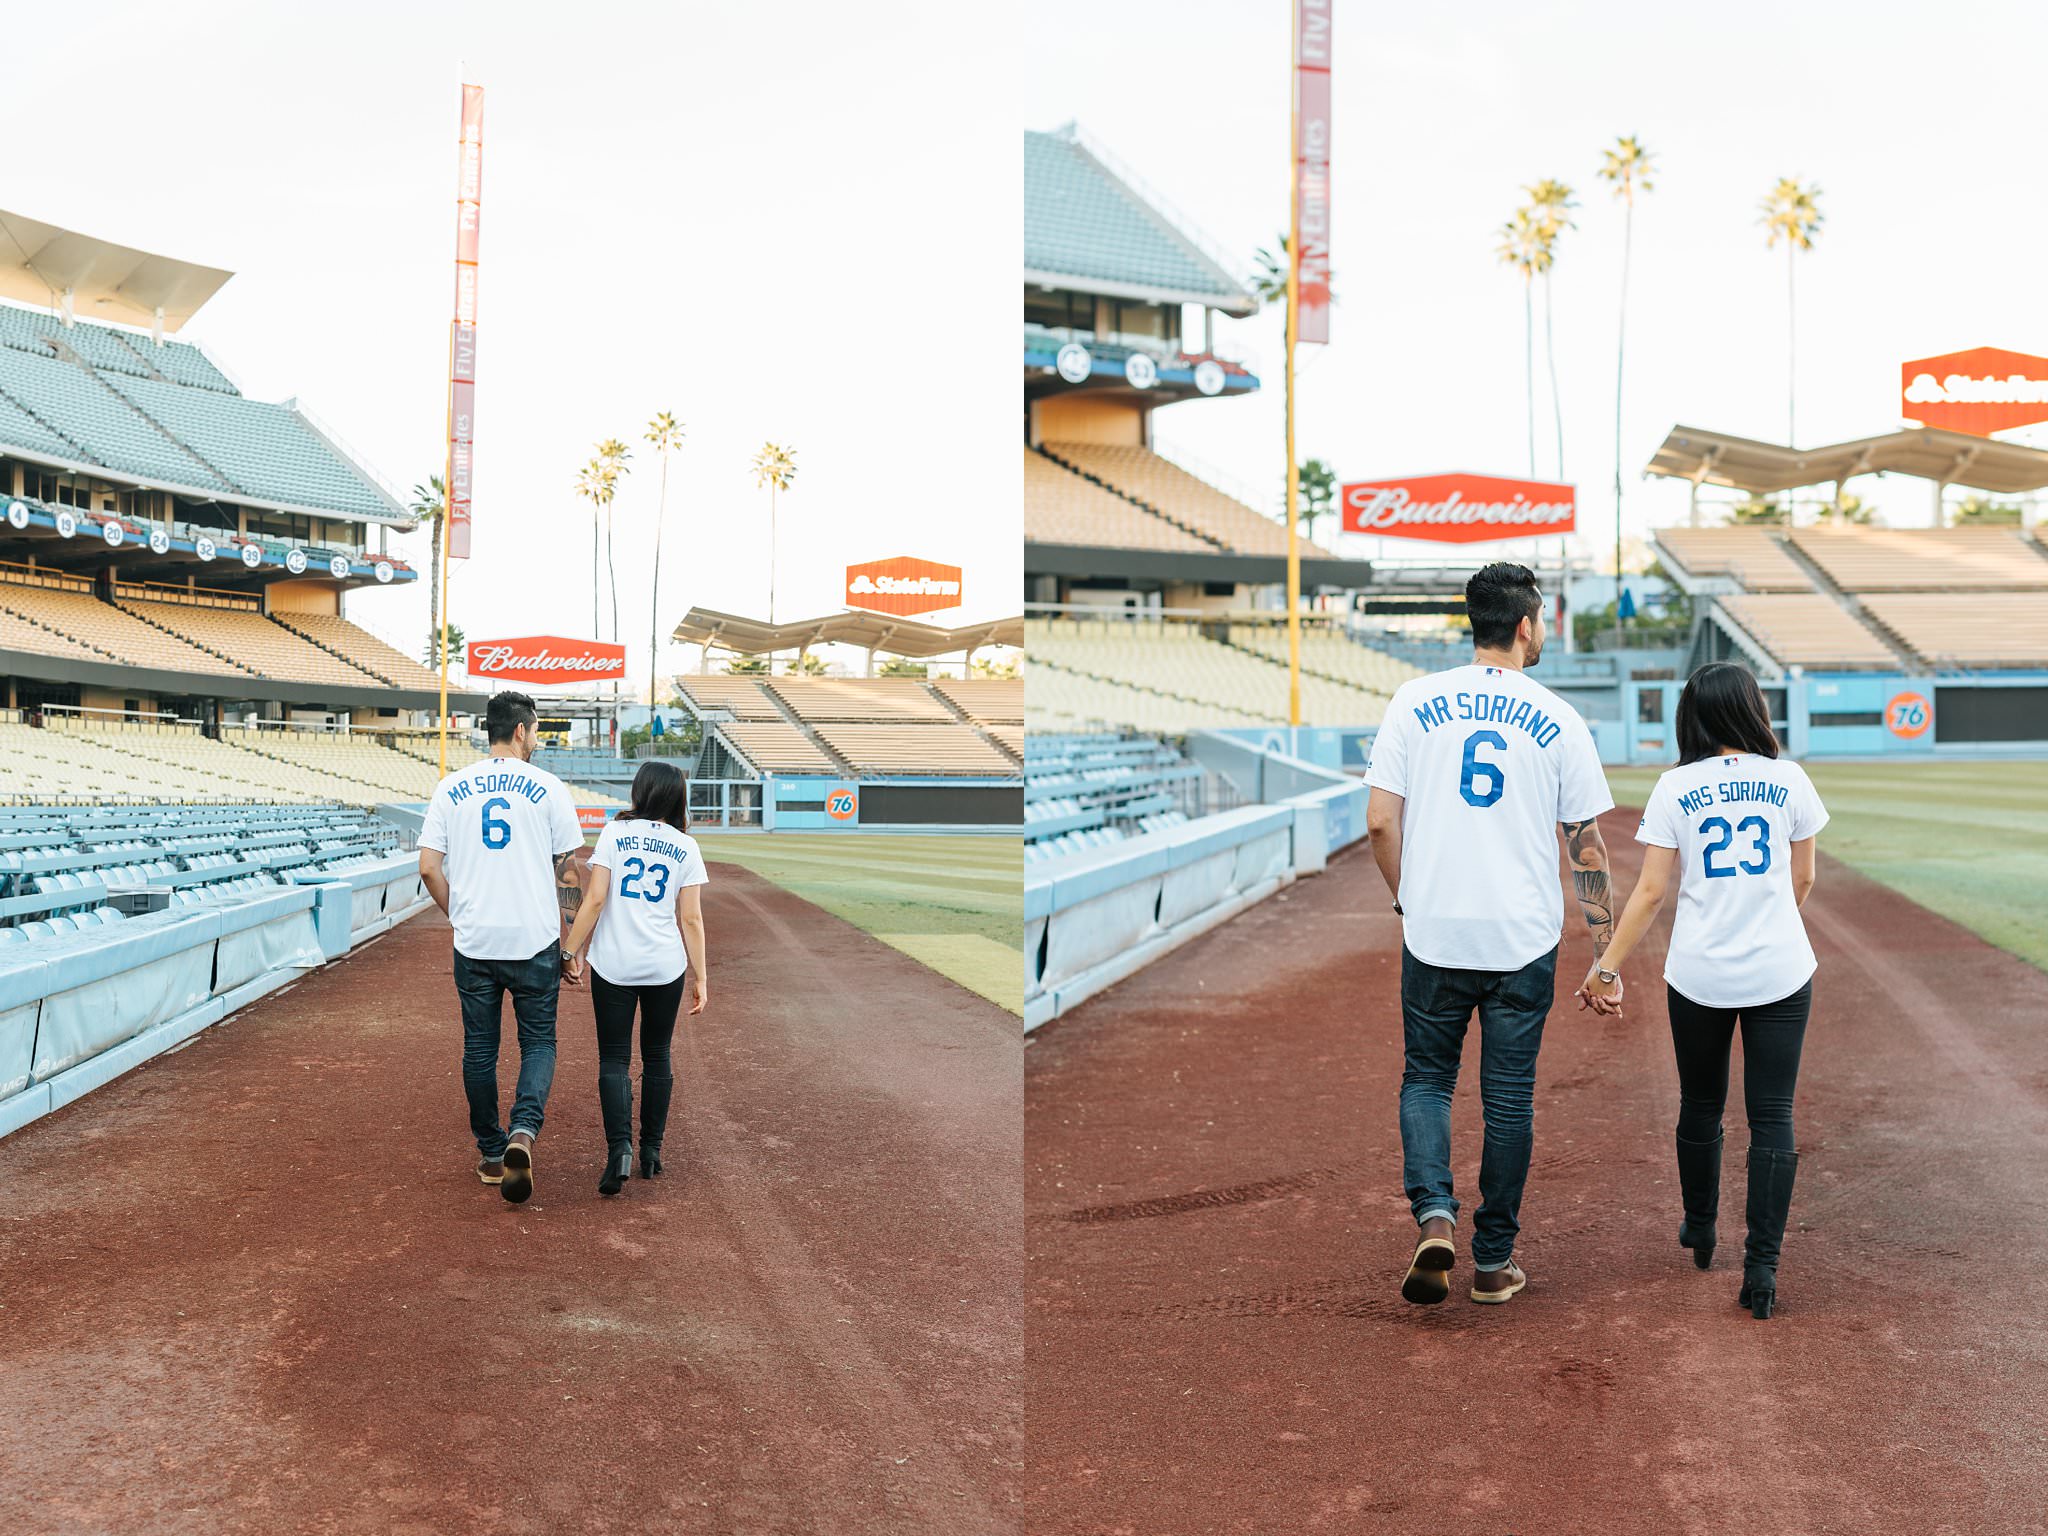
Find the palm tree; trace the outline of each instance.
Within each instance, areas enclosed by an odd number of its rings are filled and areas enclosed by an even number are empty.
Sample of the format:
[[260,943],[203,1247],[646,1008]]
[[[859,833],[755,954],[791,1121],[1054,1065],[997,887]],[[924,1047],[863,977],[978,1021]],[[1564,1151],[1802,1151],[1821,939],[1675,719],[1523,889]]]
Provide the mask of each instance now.
[[[619,629],[616,572],[613,550],[613,525],[611,511],[611,496],[605,498],[605,555],[613,614],[613,642],[619,641]],[[598,459],[612,468],[614,485],[628,473],[626,465],[631,452],[622,441],[612,438],[599,443],[596,450]]]
[[[451,663],[464,652],[465,630],[451,621],[444,626],[437,626],[437,631],[443,635]],[[434,633],[430,632],[426,648],[425,663],[430,667],[438,668],[440,661],[440,653],[435,644]]]
[[442,475],[433,475],[425,485],[416,484],[412,491],[412,500],[408,509],[417,520],[431,525],[432,553],[430,581],[430,622],[426,642],[431,653],[435,635],[440,632],[441,574],[446,498]]
[[684,436],[684,427],[669,411],[662,411],[651,420],[644,435],[646,440],[661,457],[661,485],[653,566],[650,623],[650,710],[656,706],[656,674],[658,670],[659,573],[663,529],[665,524],[666,477],[670,453],[681,446]]
[[1536,473],[1534,438],[1533,373],[1533,286],[1535,277],[1547,269],[1553,257],[1553,242],[1545,235],[1542,223],[1527,207],[1519,210],[1499,230],[1496,251],[1501,262],[1515,267],[1525,281],[1525,399],[1527,412],[1528,466],[1532,480]]
[[1545,294],[1546,355],[1552,389],[1557,448],[1557,469],[1560,482],[1565,478],[1561,407],[1553,340],[1551,275],[1556,245],[1563,232],[1576,227],[1567,215],[1577,206],[1571,187],[1553,178],[1547,178],[1525,189],[1530,199],[1529,209],[1542,231],[1549,258],[1543,263],[1542,274]]
[[618,473],[616,467],[601,457],[594,457],[576,474],[575,493],[590,502],[593,512],[593,638],[600,636],[599,607],[600,587],[598,577],[599,543],[598,539],[600,514],[608,508],[615,494]]
[[751,463],[757,486],[769,488],[771,499],[771,550],[768,622],[772,626],[774,622],[776,545],[777,493],[789,489],[797,470],[794,450],[767,441]]
[[1298,466],[1297,474],[1302,520],[1306,524],[1308,541],[1314,543],[1317,520],[1332,510],[1337,492],[1337,472],[1320,458],[1311,458]]
[[1599,174],[1624,203],[1624,248],[1617,333],[1617,379],[1613,471],[1613,491],[1615,510],[1615,575],[1618,604],[1622,574],[1622,423],[1626,306],[1632,247],[1632,223],[1634,199],[1638,191],[1646,193],[1652,190],[1653,157],[1634,135],[1618,137],[1613,148],[1603,151],[1603,162]]
[[1767,248],[1775,247],[1782,239],[1787,245],[1788,321],[1788,447],[1796,442],[1795,415],[1796,302],[1794,276],[1796,253],[1811,249],[1824,220],[1817,201],[1821,191],[1817,185],[1803,185],[1795,178],[1780,178],[1759,205],[1762,216],[1759,221],[1767,230]]

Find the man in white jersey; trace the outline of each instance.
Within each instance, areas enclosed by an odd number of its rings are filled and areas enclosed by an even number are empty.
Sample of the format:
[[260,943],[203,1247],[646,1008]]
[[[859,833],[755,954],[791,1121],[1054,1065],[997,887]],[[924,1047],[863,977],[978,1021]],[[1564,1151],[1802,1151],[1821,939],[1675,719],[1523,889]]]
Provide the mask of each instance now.
[[1511,1257],[1530,1157],[1535,1063],[1550,1005],[1563,920],[1558,841],[1562,825],[1577,895],[1599,955],[1612,934],[1607,855],[1595,818],[1613,805],[1590,733],[1573,708],[1524,674],[1540,657],[1545,638],[1542,594],[1527,567],[1497,562],[1474,574],[1466,589],[1475,652],[1472,664],[1406,682],[1395,694],[1371,746],[1367,832],[1405,928],[1401,982],[1406,1057],[1399,1103],[1406,1189],[1421,1235],[1401,1293],[1413,1303],[1437,1303],[1448,1295],[1458,1209],[1450,1169],[1451,1104],[1471,1015],[1479,1013],[1485,1135],[1473,1236],[1474,1302],[1506,1302],[1527,1282]]
[[[500,692],[486,706],[490,756],[443,778],[429,804],[418,841],[422,881],[453,926],[455,980],[464,1026],[463,1079],[479,1153],[478,1177],[513,1203],[526,1201],[533,1189],[532,1156],[555,1070],[557,997],[562,978],[561,936],[581,897],[574,856],[584,842],[571,791],[557,777],[529,763],[537,742],[535,701],[523,693]],[[511,993],[521,1057],[508,1136],[498,1119],[497,1073],[503,998]]]

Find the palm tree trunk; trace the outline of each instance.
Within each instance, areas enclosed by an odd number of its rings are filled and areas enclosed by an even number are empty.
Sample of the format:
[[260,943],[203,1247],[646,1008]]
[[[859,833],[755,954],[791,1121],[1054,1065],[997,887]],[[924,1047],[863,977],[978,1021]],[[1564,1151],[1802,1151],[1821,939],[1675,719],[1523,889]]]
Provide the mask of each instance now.
[[[614,519],[612,507],[608,501],[605,511],[605,555],[613,618],[613,640],[616,644],[620,638],[617,588],[613,536]],[[620,685],[615,679],[612,690],[615,702]]]
[[432,545],[432,566],[430,580],[430,662],[438,666],[442,635],[440,609],[441,552],[443,535],[443,521],[437,517],[433,524]]
[[1796,442],[1796,299],[1794,285],[1794,264],[1796,247],[1788,241],[1788,422],[1787,447],[1794,446]]
[[1623,532],[1622,509],[1622,431],[1624,388],[1626,305],[1632,250],[1632,197],[1625,201],[1624,251],[1617,330],[1617,362],[1613,464],[1613,494],[1615,518],[1615,575],[1617,619],[1619,625],[1619,607],[1622,589],[1622,552]]
[[657,520],[657,535],[654,553],[650,619],[650,687],[649,698],[650,712],[657,708],[658,640],[659,608],[658,604],[660,560],[665,514],[667,451],[663,451],[661,483]]
[[1534,441],[1533,368],[1533,275],[1525,275],[1525,399],[1527,416],[1528,468],[1532,480],[1536,473]]
[[769,609],[768,618],[770,626],[774,625],[775,590],[777,494],[775,485],[771,481],[771,555]]
[[1552,289],[1550,273],[1545,272],[1545,303],[1546,355],[1552,391],[1557,453],[1557,471],[1559,483],[1565,479],[1561,404],[1554,348],[1552,317]]

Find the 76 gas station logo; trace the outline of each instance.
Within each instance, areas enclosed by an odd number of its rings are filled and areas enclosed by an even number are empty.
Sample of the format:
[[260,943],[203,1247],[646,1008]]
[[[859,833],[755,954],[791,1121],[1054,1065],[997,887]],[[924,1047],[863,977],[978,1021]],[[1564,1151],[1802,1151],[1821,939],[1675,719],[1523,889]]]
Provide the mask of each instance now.
[[828,816],[838,821],[850,821],[855,817],[857,810],[857,792],[850,787],[830,791],[826,798],[825,806]]

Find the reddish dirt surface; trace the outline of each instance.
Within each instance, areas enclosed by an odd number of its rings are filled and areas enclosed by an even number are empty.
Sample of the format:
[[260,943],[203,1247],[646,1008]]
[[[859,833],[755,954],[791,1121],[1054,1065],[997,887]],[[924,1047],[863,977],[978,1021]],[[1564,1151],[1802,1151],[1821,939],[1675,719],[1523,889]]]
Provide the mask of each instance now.
[[[475,1180],[459,1071],[460,1036],[446,924],[433,912],[0,1144],[0,1530],[15,1532],[991,1532],[1015,1530],[1022,1453],[1018,1033],[1014,1017],[738,867],[717,865],[706,898],[712,1010],[679,1034],[666,1177],[603,1202],[595,1043],[587,990],[564,992],[559,1061],[531,1203],[515,1208]],[[508,1108],[515,1065],[508,1006],[500,1102]]]
[[[1472,1305],[1463,1251],[1449,1303],[1417,1309],[1396,1295],[1415,1233],[1399,1184],[1399,924],[1370,856],[1358,850],[1035,1035],[1026,1057],[1028,1528],[1038,1536],[1239,1533],[1806,1533],[2017,1536],[2048,1530],[2048,1335],[2040,1292],[2048,1254],[2048,977],[1824,858],[1808,922],[1821,963],[1796,1112],[1803,1155],[1774,1320],[1760,1324],[1735,1307],[1746,1128],[1732,1105],[1721,1251],[1705,1275],[1675,1243],[1679,1212],[1670,1140],[1678,1101],[1661,982],[1663,934],[1628,966],[1632,1005],[1620,1022],[1581,1013],[1569,996],[1591,955],[1575,913],[1538,1072],[1535,1155],[1518,1252],[1531,1284],[1506,1307]],[[1455,1108],[1455,1176],[1471,1202],[1479,1147],[1476,1024]],[[1626,890],[1638,867],[1632,811],[1604,823]]]

